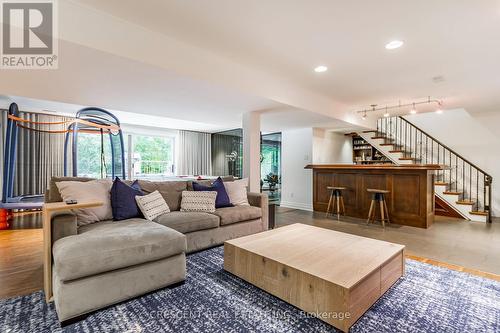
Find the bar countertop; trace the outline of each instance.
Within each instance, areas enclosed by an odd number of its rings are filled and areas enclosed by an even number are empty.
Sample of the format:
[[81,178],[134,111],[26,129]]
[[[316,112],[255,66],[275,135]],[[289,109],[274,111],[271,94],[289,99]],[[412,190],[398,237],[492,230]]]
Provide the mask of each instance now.
[[353,169],[351,170],[361,169],[389,170],[442,170],[443,166],[436,164],[415,164],[403,165],[381,164],[367,165],[345,164],[311,164],[306,166],[305,165],[305,169]]

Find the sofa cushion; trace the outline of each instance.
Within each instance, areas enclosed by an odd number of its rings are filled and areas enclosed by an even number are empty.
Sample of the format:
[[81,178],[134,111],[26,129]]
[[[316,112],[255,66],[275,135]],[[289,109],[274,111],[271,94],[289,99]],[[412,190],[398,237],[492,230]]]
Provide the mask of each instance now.
[[84,182],[94,180],[94,178],[80,177],[52,177],[49,183],[47,202],[59,202],[63,201],[62,197],[56,184],[57,182],[68,181],[79,181]]
[[214,228],[217,228],[219,225],[219,217],[215,215],[203,212],[180,212],[176,211],[166,214],[162,215],[154,220],[156,222],[163,225],[178,231],[182,233],[186,233]]
[[244,178],[246,179],[241,179],[230,182],[223,182],[231,203],[235,206],[249,206],[247,195],[248,178]]
[[220,217],[220,226],[241,222],[261,218],[263,213],[259,207],[249,206],[236,206],[234,207],[227,207],[218,209],[212,214],[214,214]]
[[[217,178],[212,178],[214,179],[204,179],[193,181],[189,180],[188,182],[187,180],[187,190],[194,190],[193,187],[193,183],[195,182],[199,184],[207,186],[211,186],[217,179]],[[227,176],[223,176],[217,177],[220,178],[221,178],[223,182],[231,182],[235,180],[235,177],[231,175]]]
[[108,221],[87,225],[79,228],[79,234],[62,238],[55,242],[53,246],[54,269],[61,281],[67,281],[161,259],[176,255],[186,251],[186,240],[184,235],[174,230],[153,222],[142,219],[134,219],[124,220],[119,223]]
[[144,194],[148,194],[158,190],[165,200],[167,204],[171,211],[178,211],[180,208],[181,199],[183,190],[184,192],[187,188],[187,181],[160,181],[156,182],[143,180],[139,180],[139,184]]
[[113,217],[114,220],[118,221],[137,217],[141,217],[141,213],[138,206],[137,206],[135,197],[144,195],[143,194],[137,181],[137,180],[129,185],[116,177],[111,188],[111,202]]
[[193,182],[192,186],[194,191],[216,191],[217,193],[215,204],[215,208],[231,207],[232,205],[229,198],[224,185],[222,178],[218,177],[216,181],[215,180],[211,186],[207,186],[196,182]]
[[214,212],[216,208],[215,209],[215,204],[217,192],[213,191],[183,191],[182,193],[181,212]]
[[113,218],[110,195],[112,181],[107,179],[100,179],[86,182],[76,181],[69,181],[57,182],[56,184],[64,201],[71,200],[75,200],[80,203],[85,202],[102,202],[102,206],[72,210],[77,216],[77,222],[78,226],[108,220]]
[[154,191],[154,192],[147,195],[141,196],[136,196],[135,198],[138,205],[142,213],[147,220],[153,220],[159,216],[171,212],[167,204],[164,199],[158,191]]

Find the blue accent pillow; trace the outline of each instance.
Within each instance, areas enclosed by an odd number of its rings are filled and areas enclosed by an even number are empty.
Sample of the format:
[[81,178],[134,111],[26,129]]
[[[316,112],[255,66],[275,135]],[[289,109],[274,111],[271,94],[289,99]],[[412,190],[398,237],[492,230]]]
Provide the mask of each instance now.
[[215,205],[215,208],[231,207],[233,206],[231,203],[221,177],[219,177],[213,182],[212,186],[208,186],[200,184],[196,182],[193,182],[193,191],[216,191],[217,193]]
[[144,195],[136,179],[130,186],[125,183],[116,177],[111,188],[110,195],[111,193],[111,202],[113,217],[114,220],[118,221],[142,216],[141,212],[136,203],[135,196],[140,196]]

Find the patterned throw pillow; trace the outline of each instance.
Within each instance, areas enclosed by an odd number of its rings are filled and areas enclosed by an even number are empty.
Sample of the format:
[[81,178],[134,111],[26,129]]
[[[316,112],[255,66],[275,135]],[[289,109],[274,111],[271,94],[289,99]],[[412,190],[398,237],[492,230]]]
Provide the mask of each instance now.
[[217,195],[217,191],[182,191],[181,212],[215,212],[215,203]]
[[157,190],[147,195],[135,197],[136,202],[144,216],[148,220],[153,220],[158,216],[171,212],[167,204],[162,196]]

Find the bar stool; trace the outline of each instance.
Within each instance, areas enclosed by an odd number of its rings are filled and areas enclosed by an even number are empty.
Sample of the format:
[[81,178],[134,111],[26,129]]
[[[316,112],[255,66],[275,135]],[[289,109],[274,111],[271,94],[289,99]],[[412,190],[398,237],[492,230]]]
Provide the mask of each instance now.
[[375,223],[376,202],[379,202],[380,207],[381,223],[385,229],[385,220],[390,224],[389,214],[385,198],[385,194],[391,193],[390,191],[378,189],[367,189],[367,192],[372,193],[373,195],[370,207],[367,222],[367,226],[370,222],[371,219]]
[[344,202],[342,194],[342,190],[346,190],[346,187],[334,186],[327,186],[327,190],[331,191],[330,192],[330,196],[328,205],[326,213],[327,218],[330,211],[330,207],[332,206],[332,202],[335,201],[333,205],[331,214],[337,214],[337,218],[339,221],[340,217],[340,213],[341,214],[345,215],[345,211]]

